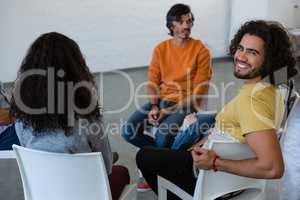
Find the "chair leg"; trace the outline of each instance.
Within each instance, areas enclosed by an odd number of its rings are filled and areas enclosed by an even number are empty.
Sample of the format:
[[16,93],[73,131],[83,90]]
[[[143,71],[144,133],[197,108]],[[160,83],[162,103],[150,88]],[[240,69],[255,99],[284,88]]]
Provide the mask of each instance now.
[[167,190],[166,189],[162,187],[158,187],[158,200],[167,200]]

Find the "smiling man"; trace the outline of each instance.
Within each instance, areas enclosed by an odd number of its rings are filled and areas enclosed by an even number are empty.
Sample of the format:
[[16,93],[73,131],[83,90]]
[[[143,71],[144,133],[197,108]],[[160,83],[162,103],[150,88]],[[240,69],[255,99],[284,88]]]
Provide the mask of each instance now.
[[[277,23],[270,23],[258,20],[245,23],[239,30],[231,42],[230,48],[230,52],[234,60],[234,75],[238,78],[244,80],[244,84],[235,97],[228,103],[223,108],[217,115],[215,126],[210,132],[207,140],[216,139],[228,140],[232,142],[245,143],[252,149],[256,156],[255,158],[244,160],[227,160],[220,157],[212,150],[205,149],[206,145],[205,141],[200,141],[194,144],[188,144],[177,150],[145,148],[139,151],[136,158],[138,167],[142,172],[146,180],[154,191],[157,192],[157,175],[161,176],[171,181],[192,195],[196,184],[196,169],[222,171],[242,176],[255,178],[270,179],[280,178],[284,171],[284,165],[279,142],[277,138],[276,131],[279,127],[282,118],[283,102],[276,89],[274,77],[274,72],[282,68],[287,68],[287,78],[289,79],[297,73],[295,66],[295,58],[293,57],[291,44],[287,33],[281,25]],[[190,133],[188,127],[185,134],[190,136],[197,132]],[[264,77],[269,77],[270,83],[265,82]],[[171,196],[167,199],[178,199],[174,196]],[[197,121],[196,123],[190,125],[190,127],[202,122]]]

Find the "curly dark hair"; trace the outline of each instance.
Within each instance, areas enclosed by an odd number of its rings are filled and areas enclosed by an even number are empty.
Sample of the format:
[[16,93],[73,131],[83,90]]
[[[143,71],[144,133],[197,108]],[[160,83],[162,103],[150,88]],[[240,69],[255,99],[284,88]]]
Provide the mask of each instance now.
[[[76,92],[74,89],[80,82],[89,83],[95,90],[95,83],[79,47],[76,42],[62,34],[55,32],[49,32],[41,35],[35,40],[28,50],[18,72],[18,78],[15,82],[13,94],[11,101],[11,114],[18,120],[22,121],[27,126],[31,126],[36,134],[57,129],[63,129],[66,135],[72,134],[71,131],[72,126],[69,122],[70,118],[75,119],[84,118],[90,120],[101,120],[101,113],[97,98],[97,94],[93,93],[86,87],[77,87]],[[96,102],[94,107],[87,112],[83,114],[77,111],[88,107],[92,101]],[[34,109],[44,108],[44,112],[34,113],[27,110],[21,105],[25,105],[27,108]],[[77,110],[70,112],[71,107],[76,105]],[[17,103],[21,101],[23,104]]]
[[189,6],[185,4],[179,4],[181,3],[173,5],[167,13],[166,18],[166,25],[170,32],[169,31],[169,35],[174,36],[173,30],[172,29],[173,25],[173,21],[177,21],[177,22],[181,20],[181,16],[184,15],[191,13],[192,17],[192,21],[194,22],[194,17]]
[[275,85],[274,72],[282,68],[287,67],[287,78],[289,79],[298,73],[295,67],[296,61],[292,48],[291,42],[288,34],[284,27],[280,23],[276,22],[269,22],[261,20],[256,20],[254,21],[249,21],[242,25],[232,40],[229,49],[231,57],[234,55],[241,40],[245,34],[248,34],[256,36],[262,39],[265,43],[264,50],[265,48],[265,57],[263,67],[261,73],[262,79],[269,75],[270,83]]

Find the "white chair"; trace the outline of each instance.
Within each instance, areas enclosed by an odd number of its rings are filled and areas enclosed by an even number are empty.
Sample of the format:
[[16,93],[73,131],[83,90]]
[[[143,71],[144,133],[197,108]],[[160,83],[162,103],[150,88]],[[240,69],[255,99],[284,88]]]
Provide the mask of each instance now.
[[278,136],[280,140],[281,145],[282,144],[287,128],[287,126],[291,117],[300,98],[300,95],[295,91],[294,86],[294,82],[291,80],[289,83],[286,99],[285,97],[285,116],[281,125],[281,127],[278,132]]
[[298,100],[295,107],[291,113],[290,119],[287,123],[287,126],[282,145],[282,149],[285,165],[285,171],[284,175],[280,181],[278,185],[280,200],[290,200],[295,199],[299,200],[300,198],[299,188],[300,182],[300,130],[299,132],[300,126],[300,103]]
[[[238,176],[224,172],[216,172],[205,170],[200,170],[198,176],[195,190],[193,196],[187,193],[177,186],[169,181],[159,176],[158,177],[158,200],[167,200],[167,189],[184,200],[212,200],[225,194],[236,191],[245,190],[245,191],[231,200],[264,200],[266,197],[266,189],[267,181],[264,179],[256,179]],[[238,160],[250,158],[255,156],[254,154],[248,145],[225,141],[210,141],[208,148],[213,150],[221,157],[225,159]],[[279,134],[279,138],[281,142],[283,141],[287,128],[286,128],[291,116],[295,109],[295,106],[299,100],[299,94],[293,89],[293,82],[290,82],[288,87],[280,91],[285,98],[286,110],[286,114],[285,119],[281,126]]]
[[[225,194],[232,192],[247,189],[245,191],[233,199],[236,200],[240,199],[243,200],[261,200],[265,198],[265,189],[266,181],[262,179],[256,179],[238,176],[233,174],[228,173],[219,171],[215,172],[211,170],[200,170],[199,173],[193,197],[174,184],[167,180],[161,177],[158,177],[158,194],[159,200],[167,200],[167,190],[172,192],[184,200],[212,200]],[[233,142],[228,145],[228,141],[221,141],[212,141],[208,144],[208,148],[213,150],[222,158],[234,160],[245,159],[254,157],[254,154],[251,149],[247,145]]]
[[[45,152],[26,148],[15,145],[12,146],[15,153],[22,179],[24,192],[25,200],[64,200],[68,199],[73,200],[111,200],[111,193],[103,159],[101,153],[97,152],[93,153],[71,154],[55,153]],[[125,188],[120,199],[125,200],[125,199],[130,200],[135,199],[136,194],[135,185],[131,185]]]

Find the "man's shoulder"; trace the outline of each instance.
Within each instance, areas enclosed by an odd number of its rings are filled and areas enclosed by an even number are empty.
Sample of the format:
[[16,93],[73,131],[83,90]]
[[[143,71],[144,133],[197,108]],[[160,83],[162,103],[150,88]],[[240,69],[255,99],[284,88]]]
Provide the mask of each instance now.
[[[195,47],[199,49],[204,49],[208,50],[208,48],[206,44],[202,41],[200,39],[196,39],[191,37],[189,43],[190,41],[191,46]],[[155,46],[155,49],[162,49],[170,47],[172,44],[172,38],[168,39],[167,39],[160,42]]]
[[253,85],[247,86],[245,86],[241,89],[239,97],[240,100],[249,101],[250,103],[256,101],[260,102],[264,102],[267,104],[269,103],[267,102],[272,102],[276,97],[277,92],[276,88],[272,85],[267,83],[258,83]]
[[208,49],[205,43],[199,39],[191,38],[191,40],[190,40],[193,45],[198,46],[196,47],[203,49],[201,48]]
[[171,44],[172,39],[167,39],[165,40],[164,40],[158,43],[155,47],[157,49],[165,48],[166,47]]

